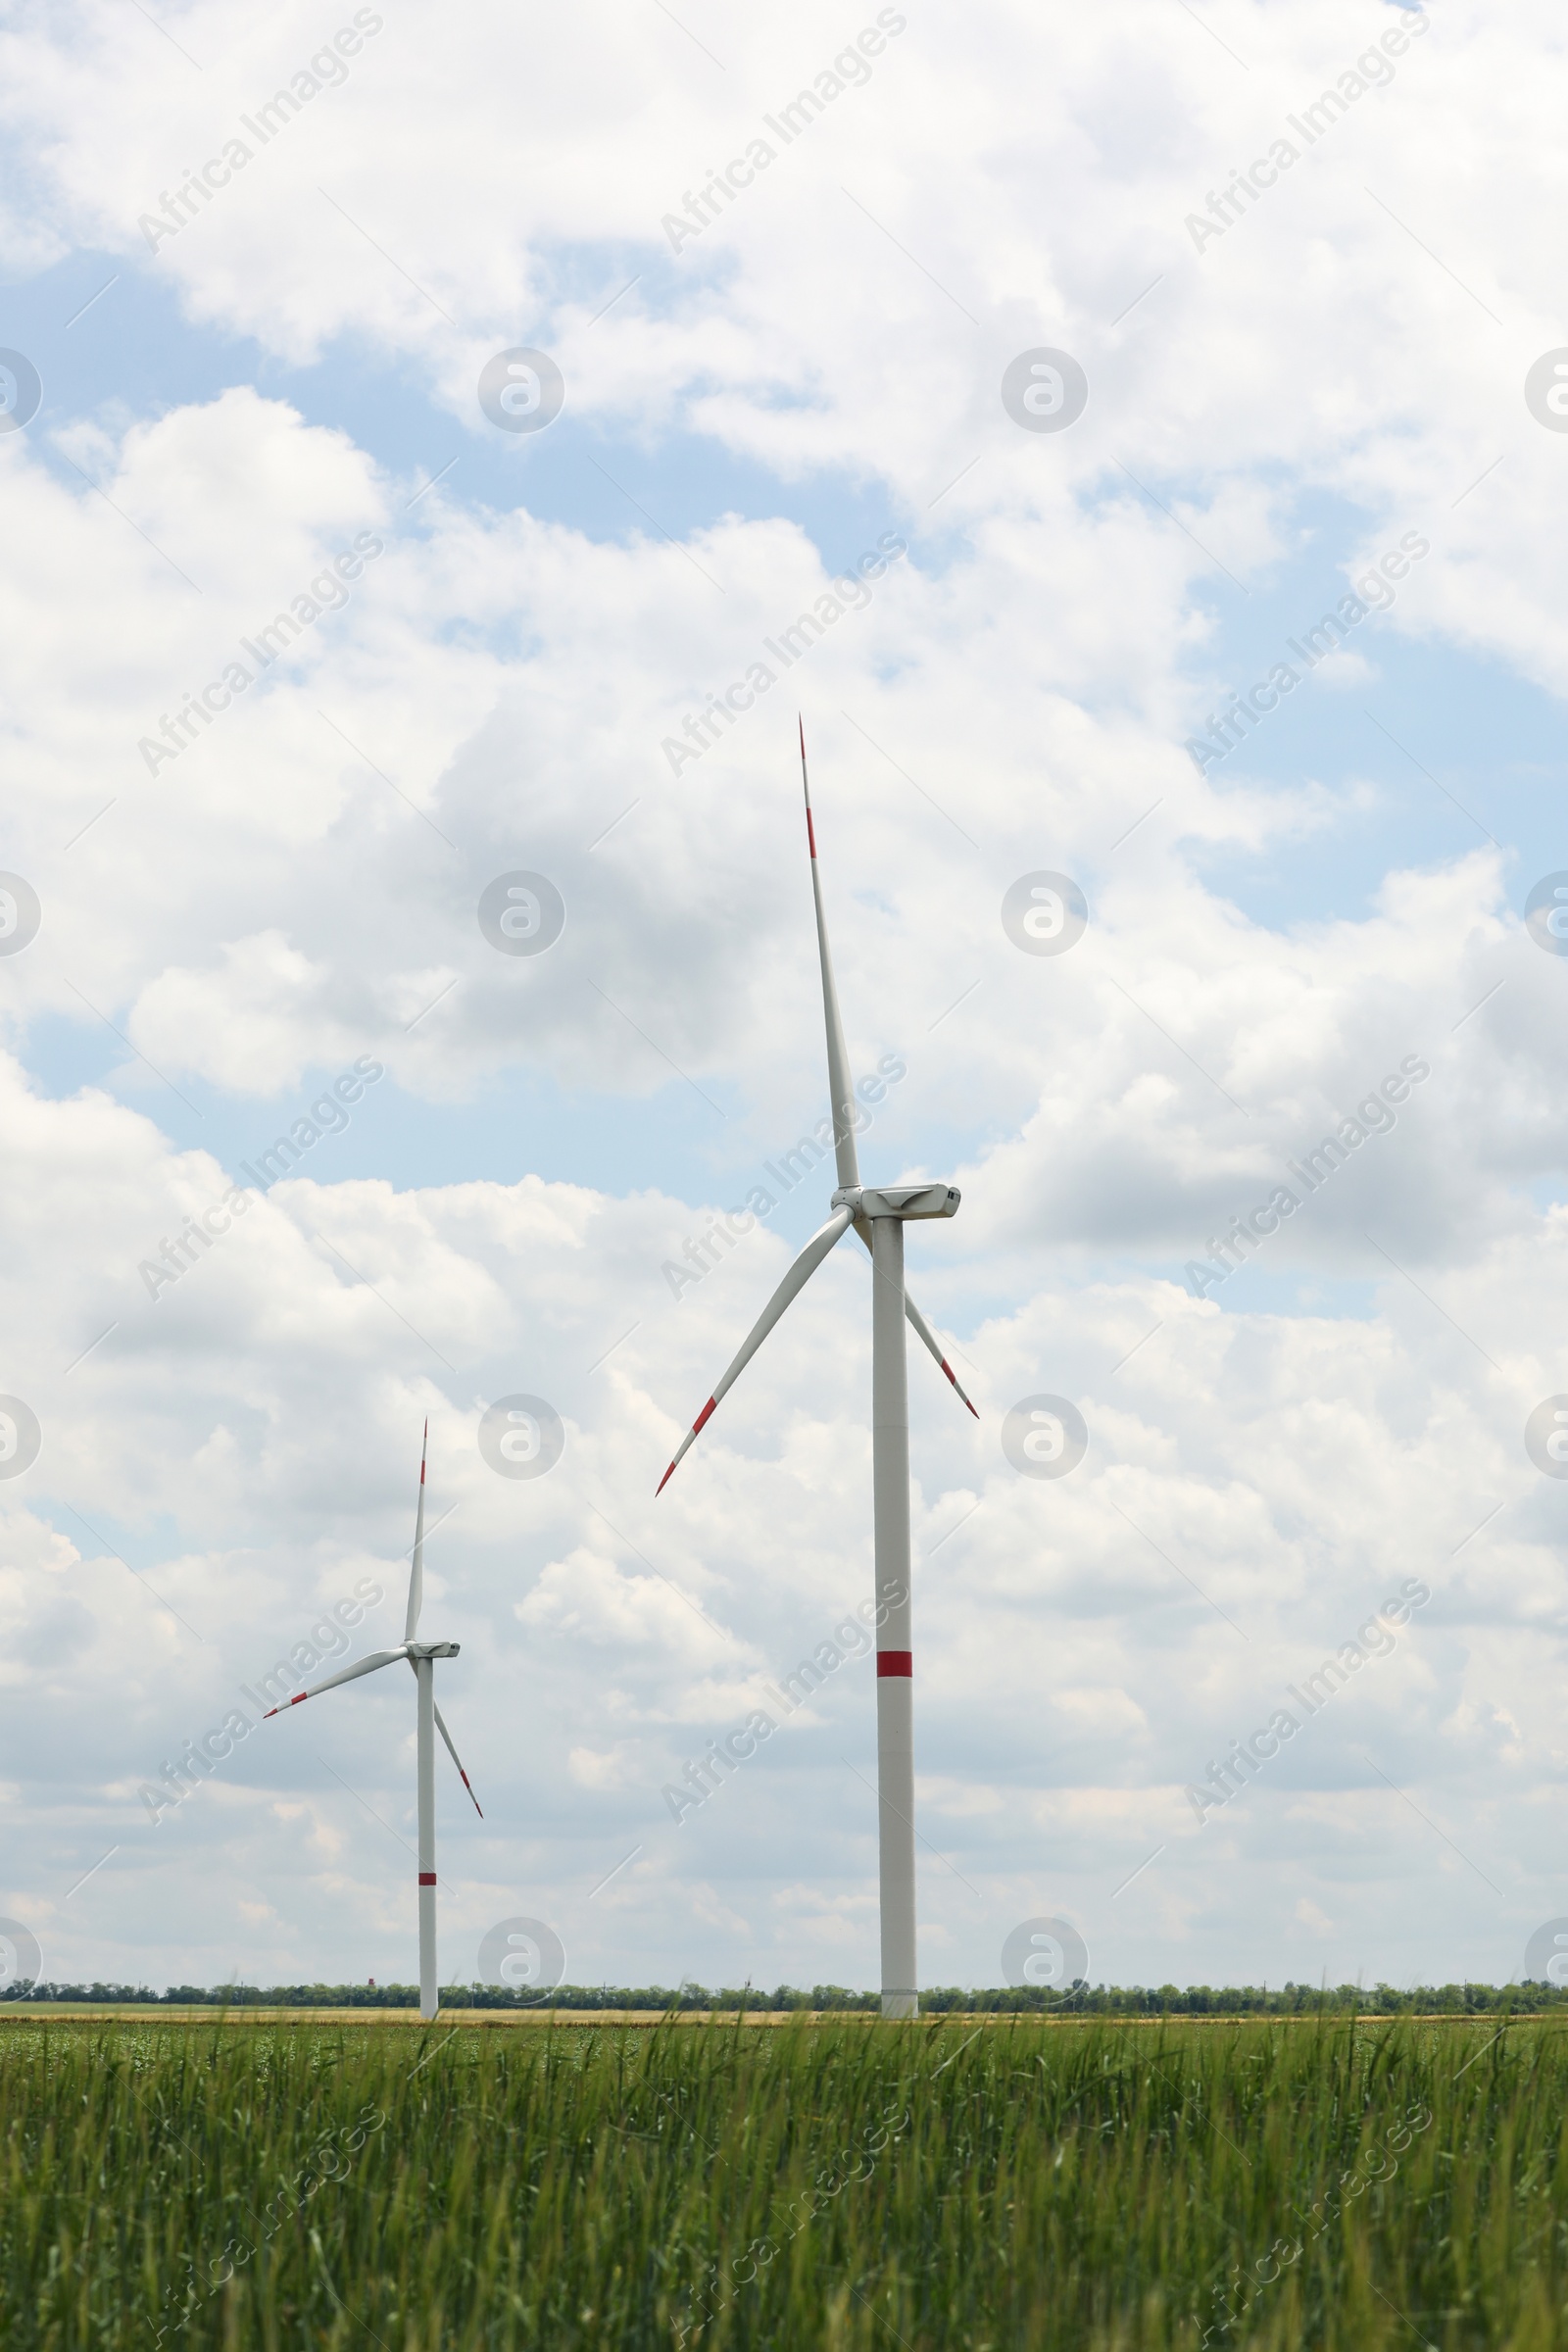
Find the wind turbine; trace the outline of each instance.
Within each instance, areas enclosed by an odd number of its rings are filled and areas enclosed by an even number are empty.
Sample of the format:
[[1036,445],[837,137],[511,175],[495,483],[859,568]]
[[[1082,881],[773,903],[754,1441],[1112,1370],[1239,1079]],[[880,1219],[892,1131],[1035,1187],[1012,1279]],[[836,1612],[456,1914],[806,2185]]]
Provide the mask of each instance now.
[[420,2016],[428,2022],[439,2010],[436,1941],[436,1896],[433,1735],[438,1729],[478,1814],[483,1815],[433,1694],[433,1660],[459,1656],[461,1645],[452,1642],[420,1642],[416,1640],[422,1602],[425,1489],[428,1423],[424,1432],[404,1644],[396,1648],[372,1653],[293,1696],[284,1706],[268,1710],[264,1721],[336,1687],[375,1671],[400,1659],[407,1659],[416,1679],[416,1787]]
[[679,1446],[656,1493],[662,1489],[731,1386],[823,1260],[852,1227],[868,1249],[872,1263],[872,1396],[874,1564],[877,1627],[877,1719],[882,2016],[905,2019],[919,2014],[916,1984],[908,1428],[905,1323],[910,1325],[972,1414],[976,1411],[905,1286],[904,1223],[955,1215],[959,1205],[958,1189],[941,1182],[863,1188],[859,1181],[855,1135],[857,1113],[828,941],[801,721],[801,754],[808,838],[821,971],[838,1183],[830,1203],[833,1213],[802,1250]]

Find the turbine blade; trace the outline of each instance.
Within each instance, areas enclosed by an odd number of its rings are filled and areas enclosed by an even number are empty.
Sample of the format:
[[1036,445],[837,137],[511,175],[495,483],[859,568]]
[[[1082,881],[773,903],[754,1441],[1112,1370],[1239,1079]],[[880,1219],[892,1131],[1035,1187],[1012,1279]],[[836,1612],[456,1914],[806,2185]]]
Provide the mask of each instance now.
[[941,1346],[928,1323],[906,1292],[906,1319],[971,1414],[978,1419],[979,1415],[942,1351]]
[[373,1672],[406,1656],[406,1645],[394,1649],[373,1653],[328,1677],[286,1701],[282,1706],[268,1710],[263,1720],[269,1719],[332,1688]]
[[438,1706],[433,1706],[434,1721],[474,1806],[482,1819],[482,1811]]
[[425,1481],[428,1424],[426,1419],[421,1446],[421,1462],[416,1513],[416,1525],[411,1572],[405,1634],[405,1642],[412,1642],[416,1637],[422,1601]]
[[722,1377],[676,1452],[656,1493],[656,1499],[711,1415],[716,1406],[809,1278],[851,1225],[853,1212],[847,1207],[836,1212],[808,1241],[782,1280],[755,1326]]
[[[906,1289],[906,1311],[907,1321],[972,1415],[978,1419],[979,1415],[944,1354],[940,1344],[926,1320]],[[870,1248],[869,1235],[863,1220],[857,1225],[858,1233],[869,1251]]]
[[838,1182],[841,1188],[858,1187],[859,1179],[854,1127],[855,1103],[826,926],[808,785],[803,719],[800,723],[800,742],[810,864],[823,991],[831,1114],[834,1128]]

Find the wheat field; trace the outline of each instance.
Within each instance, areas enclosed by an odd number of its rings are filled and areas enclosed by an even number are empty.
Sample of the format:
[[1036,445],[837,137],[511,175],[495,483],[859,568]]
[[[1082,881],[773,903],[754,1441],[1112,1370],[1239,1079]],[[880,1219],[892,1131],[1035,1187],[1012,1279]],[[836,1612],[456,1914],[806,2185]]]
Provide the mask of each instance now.
[[312,2346],[436,2352],[463,2347],[907,2347],[909,2352],[1199,2347],[1568,2346],[1568,2038],[1555,2023],[962,2020],[894,2027],[872,2020],[509,2026],[14,2019],[0,2023],[0,2340],[9,2351]]

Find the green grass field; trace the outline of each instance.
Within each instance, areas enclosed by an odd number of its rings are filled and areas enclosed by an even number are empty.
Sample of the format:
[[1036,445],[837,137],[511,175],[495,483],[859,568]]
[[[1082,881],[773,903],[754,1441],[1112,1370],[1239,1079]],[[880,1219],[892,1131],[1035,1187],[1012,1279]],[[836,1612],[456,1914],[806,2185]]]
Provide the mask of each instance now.
[[1568,2034],[1555,2023],[1127,2024],[1025,2019],[889,2028],[873,2021],[598,2027],[114,2022],[26,2018],[0,2024],[0,2341],[8,2352],[122,2347],[597,2347],[974,2348],[1330,2346],[1568,2347]]

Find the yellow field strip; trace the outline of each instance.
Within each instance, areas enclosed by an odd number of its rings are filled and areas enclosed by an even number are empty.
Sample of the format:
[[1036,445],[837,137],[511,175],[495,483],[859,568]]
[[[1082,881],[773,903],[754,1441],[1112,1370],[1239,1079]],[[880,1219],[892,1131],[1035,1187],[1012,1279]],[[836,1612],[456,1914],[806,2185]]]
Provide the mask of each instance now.
[[[0,2026],[46,2022],[294,2027],[392,2027],[414,2032],[430,2030],[412,2009],[219,2007],[153,2004],[26,2003],[0,2004]],[[794,2023],[878,2026],[885,2022],[873,2011],[720,2011],[514,2010],[443,2008],[432,2026],[488,2030],[553,2026],[572,2028],[742,2025],[752,2028],[778,2028]],[[1018,2022],[1083,2029],[1098,2026],[1140,2030],[1162,2026],[1201,2029],[1229,2025],[1309,2026],[1320,2022],[1319,2012],[1267,2016],[1252,2012],[1126,2016],[1028,2011],[1020,2012],[944,2012],[899,2022],[932,2029],[950,2026],[1004,2028]],[[1494,2014],[1413,2013],[1398,2018],[1371,2012],[1327,2012],[1327,2022],[1366,2026],[1424,2023],[1466,2028],[1568,2024],[1568,2010],[1501,2017]]]

